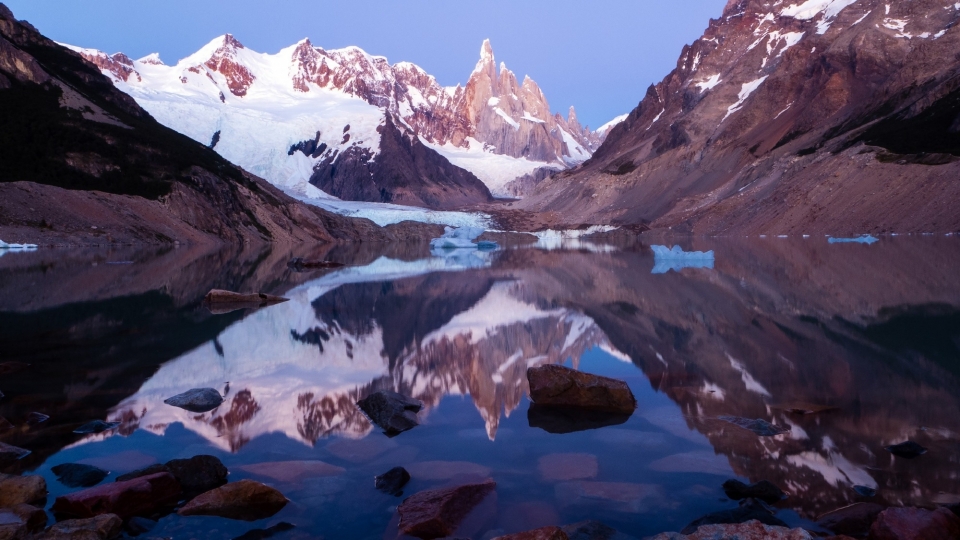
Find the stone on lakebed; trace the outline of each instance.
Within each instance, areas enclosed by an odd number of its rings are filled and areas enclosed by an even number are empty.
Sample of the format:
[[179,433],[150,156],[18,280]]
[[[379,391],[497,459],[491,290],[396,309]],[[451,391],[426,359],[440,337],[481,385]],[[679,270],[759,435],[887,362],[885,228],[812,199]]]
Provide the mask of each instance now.
[[230,483],[202,494],[198,496],[181,508],[177,513],[183,516],[203,515],[210,516],[217,516],[236,520],[253,521],[266,518],[274,515],[286,505],[288,501],[282,493],[275,489],[264,484],[251,480],[241,480],[234,483]]
[[399,528],[405,534],[425,539],[441,538],[452,534],[472,509],[482,502],[485,497],[495,490],[496,483],[490,480],[482,483],[462,485],[450,488],[421,491],[404,500],[397,509],[400,516]]
[[163,472],[122,482],[109,483],[59,497],[55,501],[51,509],[54,513],[81,518],[86,518],[104,514],[116,514],[124,519],[140,515],[150,515],[176,503],[181,493],[181,485],[171,473]]

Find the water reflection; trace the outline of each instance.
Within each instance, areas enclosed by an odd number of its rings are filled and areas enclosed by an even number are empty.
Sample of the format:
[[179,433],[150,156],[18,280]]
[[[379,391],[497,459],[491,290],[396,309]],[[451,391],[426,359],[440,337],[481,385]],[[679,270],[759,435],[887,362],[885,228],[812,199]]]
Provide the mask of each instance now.
[[[790,495],[781,505],[808,518],[858,500],[925,506],[960,495],[960,457],[960,359],[960,243],[953,239],[885,239],[872,245],[832,245],[825,240],[774,239],[762,242],[699,239],[683,249],[718,253],[712,270],[680,267],[658,274],[653,254],[644,249],[606,253],[521,250],[427,259],[395,253],[341,252],[339,258],[357,265],[326,273],[293,274],[282,264],[291,254],[191,254],[186,275],[135,262],[148,259],[173,265],[169,252],[146,257],[121,267],[21,267],[14,273],[19,284],[34,280],[63,290],[72,303],[63,306],[47,293],[0,289],[23,308],[0,313],[3,343],[15,359],[33,364],[50,380],[0,379],[4,391],[23,380],[22,398],[0,402],[0,414],[14,421],[34,409],[49,415],[54,426],[100,418],[122,422],[119,432],[69,440],[89,447],[141,433],[166,435],[182,426],[221,452],[241,454],[259,440],[283,439],[351,461],[360,450],[337,450],[346,444],[386,445],[354,403],[376,389],[391,389],[424,401],[423,423],[447,434],[439,440],[426,429],[405,434],[369,458],[395,452],[411,463],[431,445],[455,448],[494,478],[535,471],[543,450],[593,456],[592,477],[562,480],[543,492],[505,482],[498,492],[504,501],[546,501],[556,519],[595,517],[598,512],[636,534],[657,532],[717,506],[715,480],[730,475],[776,483]],[[633,388],[670,400],[644,399],[631,419],[550,417],[527,405],[526,368],[543,363],[577,363],[588,357],[604,358],[587,369],[629,380]],[[199,308],[199,297],[213,286],[284,294],[292,301],[255,312],[213,316]],[[163,405],[163,399],[187,389],[206,386],[223,390],[228,402],[212,412],[199,415]],[[23,429],[1,440],[27,447],[50,447],[39,459],[68,445],[65,436]],[[765,438],[725,421],[723,416],[761,419],[790,430]],[[882,448],[911,438],[931,450],[913,462],[894,458]],[[615,515],[655,510],[664,515],[642,527]],[[69,366],[60,356],[88,346],[92,361]],[[96,292],[120,276],[127,289],[101,300]],[[485,457],[470,429],[502,453]],[[461,417],[450,399],[459,398],[471,404],[472,417]],[[420,463],[421,471],[444,470],[437,459]],[[854,485],[878,490],[872,499],[856,493]],[[100,286],[83,297],[80,280]]]

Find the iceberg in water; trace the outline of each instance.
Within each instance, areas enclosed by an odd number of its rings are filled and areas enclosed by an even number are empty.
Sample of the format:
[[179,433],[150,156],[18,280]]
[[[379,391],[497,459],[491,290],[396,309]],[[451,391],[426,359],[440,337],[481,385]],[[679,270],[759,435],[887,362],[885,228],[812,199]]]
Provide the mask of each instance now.
[[679,246],[674,246],[670,248],[660,245],[651,246],[655,256],[655,263],[652,274],[662,274],[672,270],[678,271],[684,268],[705,268],[712,269],[714,266],[714,251],[700,252],[698,251],[686,252]]
[[37,249],[37,244],[10,244],[0,240],[0,257],[4,254],[9,251],[33,251]]
[[831,237],[827,240],[830,244],[841,243],[858,243],[865,244],[869,245],[879,241],[877,238],[870,235],[864,235],[859,237],[853,238],[837,238]]
[[482,235],[485,229],[476,227],[461,227],[457,228],[445,227],[445,233],[439,238],[432,239],[430,244],[432,251],[459,249],[465,248],[469,249],[492,250],[498,247],[497,243],[486,241],[474,242],[473,240]]

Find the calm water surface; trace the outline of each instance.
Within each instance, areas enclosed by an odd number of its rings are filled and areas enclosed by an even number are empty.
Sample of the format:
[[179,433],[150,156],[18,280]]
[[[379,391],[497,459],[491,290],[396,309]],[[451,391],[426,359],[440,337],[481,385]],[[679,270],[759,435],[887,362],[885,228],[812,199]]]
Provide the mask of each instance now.
[[[960,237],[884,238],[874,245],[830,244],[825,239],[685,240],[684,248],[716,251],[713,267],[685,268],[657,265],[648,247],[576,246],[579,250],[460,252],[434,258],[422,249],[341,247],[330,253],[298,251],[203,252],[184,248],[169,250],[40,251],[0,257],[0,352],[6,367],[0,370],[0,415],[13,425],[0,440],[33,451],[6,471],[45,475],[52,499],[73,490],[58,483],[50,467],[75,462],[98,465],[116,476],[156,462],[202,454],[217,455],[231,470],[230,479],[252,478],[273,485],[292,501],[280,514],[252,524],[216,518],[166,516],[147,537],[233,538],[249,530],[288,521],[297,527],[276,538],[396,538],[397,505],[403,500],[374,490],[373,477],[401,464],[413,474],[404,494],[491,476],[497,490],[469,517],[456,536],[478,538],[595,518],[637,538],[680,528],[705,513],[735,507],[719,486],[725,479],[770,480],[788,492],[777,515],[790,524],[810,526],[819,514],[858,501],[928,506],[960,500]],[[630,419],[600,422],[531,414],[525,372],[529,366],[558,363],[627,381],[640,404]],[[359,398],[379,389],[392,389],[423,401],[422,425],[392,439],[382,434],[354,405]],[[282,294],[291,301],[265,309],[213,315],[200,302],[211,287]],[[218,388],[228,400],[212,413],[196,414],[162,404],[163,399],[197,386]],[[253,463],[317,459],[334,466],[323,475],[258,476],[243,469]],[[791,429],[780,436],[761,437],[717,418],[726,415],[762,419]],[[352,264],[337,271],[297,273],[285,267],[291,256],[331,258]],[[911,438],[930,450],[916,460],[895,459],[882,448]],[[123,422],[113,434],[79,436],[71,430],[94,418]],[[51,419],[28,427],[27,415],[36,410]],[[878,490],[872,499],[856,494],[854,484]],[[788,412],[797,408],[823,411],[815,414]]]

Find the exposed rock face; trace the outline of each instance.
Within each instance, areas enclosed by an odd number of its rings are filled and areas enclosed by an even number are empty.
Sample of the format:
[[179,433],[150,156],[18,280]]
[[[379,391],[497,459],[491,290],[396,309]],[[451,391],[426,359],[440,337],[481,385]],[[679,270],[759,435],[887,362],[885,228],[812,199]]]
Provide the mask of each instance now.
[[794,1],[773,4],[759,0],[729,1],[720,19],[712,20],[704,35],[682,51],[676,69],[661,82],[649,88],[640,105],[610,135],[588,164],[570,176],[561,175],[543,183],[520,207],[561,212],[564,223],[600,222],[643,223],[698,233],[744,232],[781,234],[952,231],[960,230],[960,216],[954,210],[960,188],[952,179],[960,175],[960,137],[956,129],[958,91],[956,50],[960,49],[959,8],[938,0],[891,3],[875,0],[817,3]]
[[[95,65],[41,35],[33,27],[16,21],[6,8],[0,14],[0,106],[7,112],[0,121],[0,226],[0,238],[30,237],[32,243],[81,243],[216,243],[224,241],[286,242],[303,240],[329,242],[345,237],[378,236],[380,228],[362,220],[348,220],[296,202],[265,182],[235,167],[214,152],[159,124],[128,95],[116,89]],[[127,66],[129,59],[114,55],[108,65]],[[243,77],[238,75],[231,84],[242,84]],[[131,82],[138,78],[131,72],[125,76]]]
[[47,486],[44,478],[38,475],[17,476],[13,475],[0,474],[0,508],[11,507],[20,504],[38,502],[47,496]]
[[398,508],[400,519],[399,527],[403,533],[423,539],[439,538],[451,535],[468,513],[496,488],[493,480],[481,483],[463,485],[451,488],[421,491],[406,499]]
[[375,156],[369,151],[359,146],[353,146],[341,153],[326,155],[315,166],[310,182],[327,193],[346,200],[354,200],[391,203],[445,209],[450,209],[493,200],[489,189],[473,174],[452,164],[434,150],[428,147],[409,129],[395,122],[391,113],[387,113],[383,124],[377,128],[380,136],[379,153]]
[[586,373],[555,365],[528,368],[527,375],[530,385],[530,396],[532,401],[539,406],[552,406],[575,407],[630,414],[636,407],[636,400],[626,383],[618,380]]
[[177,511],[181,516],[202,515],[215,516],[248,521],[253,521],[271,516],[280,511],[288,502],[282,493],[273,488],[251,480],[243,480],[228,484],[205,493],[195,498]]
[[115,514],[123,518],[127,518],[139,515],[149,515],[177,502],[181,492],[181,486],[174,476],[168,473],[159,473],[122,482],[110,483],[59,497],[55,500],[52,511],[59,514],[81,518],[86,518],[104,514]]

